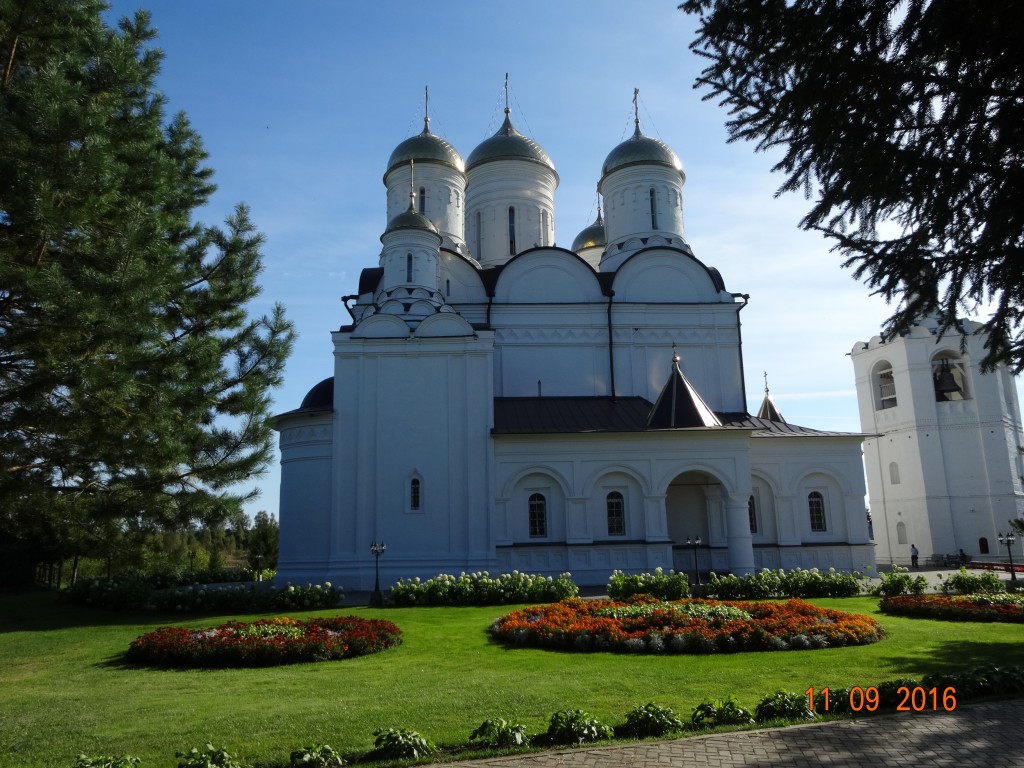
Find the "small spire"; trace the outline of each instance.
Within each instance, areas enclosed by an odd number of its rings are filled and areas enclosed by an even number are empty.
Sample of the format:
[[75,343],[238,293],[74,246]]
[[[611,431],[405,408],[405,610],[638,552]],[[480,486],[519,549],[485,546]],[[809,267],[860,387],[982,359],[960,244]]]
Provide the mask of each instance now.
[[505,74],[504,86],[505,100],[505,106],[504,111],[506,116],[510,115],[509,98],[509,76],[507,72]]
[[675,342],[672,342],[672,349],[673,353],[672,360],[673,363],[677,368],[681,360],[679,353],[678,355],[677,347]]
[[424,121],[424,126],[423,133],[430,134],[429,125],[430,120],[429,115],[429,86],[425,86],[425,98]]
[[769,393],[769,389],[767,379],[767,374],[766,370],[763,374],[765,385],[764,391],[767,396]]
[[634,87],[633,101],[635,129],[634,138],[641,137],[638,107],[638,101],[639,89]]

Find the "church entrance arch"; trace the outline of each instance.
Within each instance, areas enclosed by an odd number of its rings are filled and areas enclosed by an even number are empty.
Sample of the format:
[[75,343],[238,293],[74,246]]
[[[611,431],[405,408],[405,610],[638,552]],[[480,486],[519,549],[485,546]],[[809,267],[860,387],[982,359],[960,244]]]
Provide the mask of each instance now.
[[[693,581],[695,556],[698,569],[704,574],[716,567],[715,546],[724,547],[724,489],[719,479],[710,473],[698,470],[690,470],[677,475],[669,484],[666,495],[666,521],[668,534],[673,543],[673,567],[676,571],[687,573]],[[694,547],[698,537],[701,543]]]

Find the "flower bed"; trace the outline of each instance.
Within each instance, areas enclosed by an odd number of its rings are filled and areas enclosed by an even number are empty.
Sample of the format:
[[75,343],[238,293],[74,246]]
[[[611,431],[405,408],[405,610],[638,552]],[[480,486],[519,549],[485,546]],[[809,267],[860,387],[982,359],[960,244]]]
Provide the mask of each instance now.
[[333,660],[375,653],[399,644],[401,640],[401,631],[394,623],[384,620],[368,620],[353,616],[341,616],[300,621],[288,618],[277,618],[247,623],[231,622],[212,628],[198,629],[163,627],[134,639],[125,657],[135,663],[165,667],[262,667],[294,663]]
[[1004,594],[935,595],[885,597],[880,602],[880,609],[886,613],[905,616],[963,621],[998,622],[1024,623],[1024,595],[1008,593]]
[[496,620],[490,629],[494,637],[505,643],[572,650],[647,653],[706,653],[744,651],[792,650],[866,644],[880,640],[885,635],[881,625],[869,616],[816,607],[798,599],[781,602],[726,602],[707,600],[684,600],[668,602],[643,596],[624,602],[573,598],[547,606],[536,606],[513,612]]

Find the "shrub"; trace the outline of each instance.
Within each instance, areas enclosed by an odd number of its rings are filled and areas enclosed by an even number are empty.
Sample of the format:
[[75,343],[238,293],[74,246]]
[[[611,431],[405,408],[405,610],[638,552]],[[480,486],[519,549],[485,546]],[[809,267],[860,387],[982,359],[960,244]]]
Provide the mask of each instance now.
[[525,732],[525,726],[517,723],[512,723],[502,718],[486,719],[470,736],[470,741],[478,741],[490,747],[503,749],[508,748],[523,747],[529,745],[529,738]]
[[366,756],[370,759],[395,760],[408,760],[417,759],[434,753],[436,749],[428,740],[417,732],[410,730],[389,728],[375,730],[375,749]]
[[726,725],[747,725],[755,723],[754,717],[750,711],[740,705],[734,695],[729,695],[725,699],[719,700],[707,699],[695,708],[691,716],[691,721],[695,726],[709,728]]
[[922,575],[912,579],[907,568],[894,565],[890,573],[880,573],[881,583],[870,591],[872,595],[887,597],[905,595],[922,595],[927,587],[927,581]]
[[755,718],[760,724],[776,720],[798,721],[816,719],[815,713],[808,708],[807,695],[779,690],[774,693],[764,697],[755,708]]
[[670,570],[667,574],[659,566],[654,572],[630,575],[618,570],[613,571],[607,585],[607,593],[610,598],[620,600],[639,594],[647,594],[665,600],[677,600],[689,596],[688,575]]
[[860,582],[857,574],[839,572],[832,568],[824,573],[815,568],[808,570],[796,568],[789,571],[763,569],[757,574],[740,577],[735,575],[718,576],[714,573],[710,574],[706,595],[723,599],[765,599],[775,597],[850,597],[860,594]]
[[627,714],[625,723],[615,728],[616,735],[625,738],[637,738],[660,737],[683,730],[684,724],[671,707],[658,706],[654,702],[632,708]]
[[563,573],[556,578],[521,573],[516,571],[493,578],[486,571],[469,574],[462,573],[457,577],[444,573],[423,582],[418,578],[398,580],[390,589],[391,600],[398,606],[432,606],[495,605],[535,601],[540,602],[553,602],[578,595],[578,587],[572,582],[570,573]]
[[290,765],[294,768],[298,766],[308,766],[312,768],[339,768],[347,764],[336,751],[328,745],[324,744],[300,749],[292,752],[290,758]]
[[997,575],[992,572],[985,572],[980,575],[968,574],[966,567],[961,566],[958,572],[952,575],[948,579],[942,580],[941,589],[944,594],[957,593],[961,594],[1000,593],[1005,592],[1005,587]]
[[327,582],[322,585],[308,584],[304,587],[287,584],[282,588],[255,584],[220,586],[196,585],[157,589],[144,580],[130,579],[83,579],[65,591],[62,596],[69,602],[112,610],[149,610],[185,612],[210,612],[243,613],[282,610],[320,610],[338,607],[344,598],[343,591]]
[[187,752],[177,752],[176,757],[180,759],[177,768],[244,768],[241,762],[224,748],[216,748],[210,743],[201,751],[194,747]]
[[580,709],[567,709],[554,713],[551,717],[546,736],[550,743],[559,744],[575,744],[598,741],[611,738],[613,732],[611,728],[602,724],[597,719]]
[[120,756],[88,756],[84,754],[80,754],[72,768],[132,768],[132,766],[138,766],[141,762],[140,758],[126,755]]

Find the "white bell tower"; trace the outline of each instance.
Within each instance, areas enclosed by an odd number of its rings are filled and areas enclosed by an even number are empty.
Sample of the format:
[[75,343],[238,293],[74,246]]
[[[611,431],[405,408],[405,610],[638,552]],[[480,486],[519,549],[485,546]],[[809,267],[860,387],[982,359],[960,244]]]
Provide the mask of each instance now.
[[932,555],[955,555],[962,549],[971,560],[999,559],[1007,554],[1000,551],[997,534],[1008,530],[1008,520],[1024,518],[1024,491],[1021,418],[1014,377],[1004,365],[983,374],[979,363],[985,354],[981,324],[965,320],[966,346],[961,350],[961,336],[954,332],[939,335],[937,321],[926,317],[905,336],[857,343],[852,351],[862,431],[873,436],[863,443],[877,562],[909,563],[911,544],[920,550],[922,564]]

